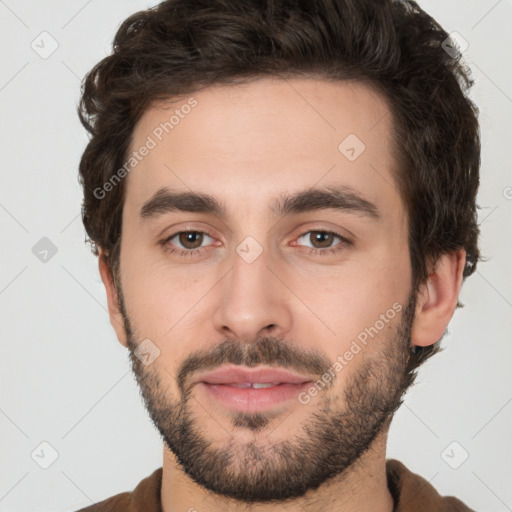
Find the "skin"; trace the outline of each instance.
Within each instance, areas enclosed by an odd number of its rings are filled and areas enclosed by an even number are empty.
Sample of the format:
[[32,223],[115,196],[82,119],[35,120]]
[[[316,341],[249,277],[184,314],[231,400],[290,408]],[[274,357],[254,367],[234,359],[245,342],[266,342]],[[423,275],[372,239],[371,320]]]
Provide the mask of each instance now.
[[[106,288],[111,322],[121,343],[133,351],[133,340],[149,339],[160,349],[160,355],[146,370],[169,404],[178,404],[181,396],[177,376],[186,358],[198,351],[211,352],[227,339],[236,340],[247,349],[267,335],[288,342],[300,353],[313,350],[332,363],[349,349],[352,341],[396,303],[406,306],[411,287],[407,216],[394,177],[395,165],[391,151],[391,114],[383,97],[362,83],[332,83],[311,79],[278,80],[261,79],[245,85],[210,87],[193,95],[198,105],[130,172],[126,182],[120,261],[121,298],[102,254],[99,260],[100,273]],[[394,503],[387,487],[385,470],[387,422],[368,447],[349,468],[319,487],[285,503],[246,503],[211,492],[183,471],[171,450],[164,446],[162,501],[163,510],[253,511],[368,510],[391,512]],[[293,401],[272,411],[261,430],[234,426],[232,413],[210,400],[196,388],[191,389],[190,412],[206,439],[219,449],[242,449],[253,441],[261,452],[271,454],[280,444],[301,434],[317,413],[331,404],[332,413],[348,409],[346,392],[365,366],[379,358],[392,344],[403,315],[396,315],[337,375],[331,387],[319,393],[306,405]],[[442,256],[418,292],[408,345],[428,346],[440,340],[456,307],[465,257],[464,250]],[[348,186],[377,207],[381,215],[377,221],[359,214],[326,209],[278,217],[273,214],[269,205],[279,195],[318,186]],[[228,214],[225,219],[209,213],[170,212],[158,218],[142,220],[139,213],[144,203],[163,187],[210,194],[225,204]],[[200,256],[181,256],[166,252],[159,242],[185,228],[208,233]],[[304,234],[313,231],[337,231],[352,242],[333,255],[312,254],[313,240]],[[131,150],[141,147],[158,124],[169,119],[172,110],[149,108],[135,127]],[[349,134],[355,134],[367,147],[352,163],[337,148]],[[252,236],[263,250],[257,259],[248,264],[235,250],[247,236]],[[186,249],[175,237],[166,245]],[[185,104],[187,97],[168,106],[173,109]],[[133,332],[127,334],[127,317]],[[243,463],[233,468],[244,472]],[[329,248],[341,243],[335,238]]]

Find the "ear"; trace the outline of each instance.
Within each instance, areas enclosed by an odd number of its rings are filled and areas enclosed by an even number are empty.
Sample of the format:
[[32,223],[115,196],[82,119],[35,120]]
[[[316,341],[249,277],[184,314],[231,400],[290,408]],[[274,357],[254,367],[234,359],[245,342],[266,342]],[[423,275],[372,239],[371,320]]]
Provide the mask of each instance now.
[[425,347],[432,345],[441,339],[456,308],[461,286],[466,257],[466,253],[463,249],[445,254],[440,257],[427,281],[420,286],[412,331],[412,345]]
[[123,317],[119,305],[118,294],[113,281],[111,270],[108,264],[104,252],[100,251],[98,263],[100,275],[106,290],[110,322],[116,333],[118,339],[121,344],[126,347],[128,346],[126,333],[124,327]]

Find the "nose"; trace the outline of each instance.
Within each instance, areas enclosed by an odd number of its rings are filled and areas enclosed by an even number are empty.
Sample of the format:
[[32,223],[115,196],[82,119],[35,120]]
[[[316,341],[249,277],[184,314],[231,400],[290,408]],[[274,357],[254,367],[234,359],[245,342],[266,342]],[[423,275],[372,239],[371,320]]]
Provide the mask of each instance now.
[[233,263],[231,272],[221,281],[217,290],[218,300],[213,319],[215,329],[223,335],[247,342],[256,341],[261,337],[270,335],[283,338],[290,331],[292,322],[290,307],[291,293],[275,275],[280,275],[276,266],[272,263],[265,249],[256,260],[249,262],[235,252],[232,257]]

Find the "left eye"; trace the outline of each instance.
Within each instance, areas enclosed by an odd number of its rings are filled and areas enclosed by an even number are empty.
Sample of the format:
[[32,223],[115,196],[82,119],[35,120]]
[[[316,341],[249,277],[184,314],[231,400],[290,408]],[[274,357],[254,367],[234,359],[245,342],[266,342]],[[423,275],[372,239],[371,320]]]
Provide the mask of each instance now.
[[166,242],[170,242],[175,239],[182,245],[183,249],[188,250],[193,250],[201,247],[205,237],[209,238],[213,240],[208,234],[203,232],[197,231],[183,231],[185,232],[180,232],[173,235],[166,240]]
[[309,231],[301,236],[296,240],[300,240],[306,237],[306,240],[310,240],[313,244],[319,244],[317,245],[311,245],[312,248],[317,249],[329,249],[334,239],[337,238],[342,241],[345,239],[335,233],[326,231],[316,230],[318,231]]

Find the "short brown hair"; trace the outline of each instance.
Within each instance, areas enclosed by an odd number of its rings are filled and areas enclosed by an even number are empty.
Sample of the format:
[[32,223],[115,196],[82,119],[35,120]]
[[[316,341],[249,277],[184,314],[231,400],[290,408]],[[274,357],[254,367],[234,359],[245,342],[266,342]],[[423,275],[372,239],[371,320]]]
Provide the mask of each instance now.
[[473,84],[469,70],[458,56],[443,49],[449,34],[413,0],[167,0],[153,8],[136,13],[123,22],[115,36],[112,53],[97,64],[84,79],[78,115],[91,136],[80,163],[80,179],[84,192],[82,219],[95,255],[101,247],[115,278],[118,271],[124,189],[123,181],[100,200],[95,193],[124,164],[135,125],[147,108],[156,101],[183,96],[216,84],[236,84],[267,76],[323,79],[332,81],[353,80],[370,85],[382,93],[391,107],[393,118],[393,151],[399,165],[396,180],[406,207],[409,223],[409,244],[414,288],[428,278],[428,263],[435,263],[441,255],[459,249],[467,251],[464,279],[474,272],[479,259],[476,196],[479,184],[480,142],[477,109],[466,93]]

